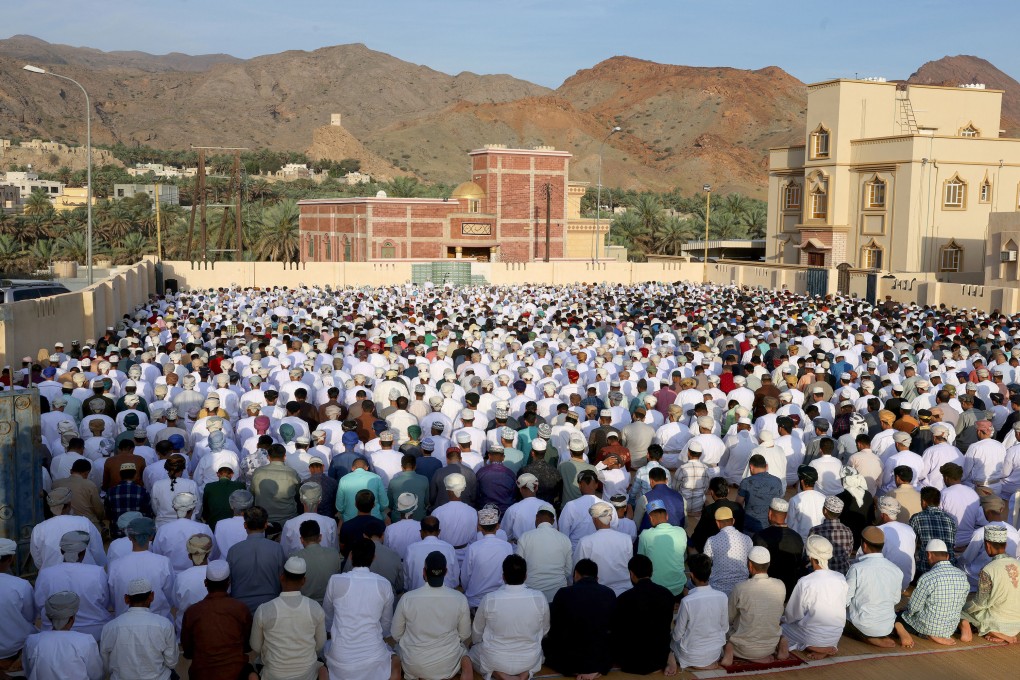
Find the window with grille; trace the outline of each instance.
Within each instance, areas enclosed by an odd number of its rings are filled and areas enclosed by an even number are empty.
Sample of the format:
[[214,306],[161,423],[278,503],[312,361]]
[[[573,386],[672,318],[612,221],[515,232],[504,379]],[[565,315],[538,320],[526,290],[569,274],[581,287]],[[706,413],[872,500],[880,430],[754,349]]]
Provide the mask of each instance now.
[[991,201],[991,184],[987,181],[983,182],[980,188],[980,201],[983,203],[987,203]]
[[951,241],[950,243],[940,249],[939,272],[957,272],[961,271],[963,250],[955,241]]
[[862,268],[867,269],[880,269],[882,266],[882,249],[872,243],[862,249]]
[[960,134],[964,137],[979,137],[979,131],[971,125],[969,125],[962,129]]
[[812,158],[828,158],[830,154],[830,133],[822,127],[812,134]]
[[962,180],[955,178],[946,182],[945,186],[944,203],[944,208],[963,208],[965,203],[966,185]]
[[814,219],[825,219],[827,216],[827,194],[820,189],[812,193],[811,198],[811,217]]
[[881,180],[876,180],[868,183],[867,200],[869,208],[884,208],[886,204],[886,183]]
[[801,185],[793,183],[786,185],[784,193],[784,209],[789,210],[799,210],[801,207]]

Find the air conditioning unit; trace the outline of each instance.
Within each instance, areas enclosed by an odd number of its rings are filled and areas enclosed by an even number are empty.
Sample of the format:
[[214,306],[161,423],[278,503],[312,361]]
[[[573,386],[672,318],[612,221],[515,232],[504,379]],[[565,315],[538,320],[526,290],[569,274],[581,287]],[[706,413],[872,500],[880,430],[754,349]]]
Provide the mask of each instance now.
[[1018,257],[1017,251],[1010,250],[1008,251],[1002,251],[1000,254],[1000,262],[1013,262],[1017,261]]

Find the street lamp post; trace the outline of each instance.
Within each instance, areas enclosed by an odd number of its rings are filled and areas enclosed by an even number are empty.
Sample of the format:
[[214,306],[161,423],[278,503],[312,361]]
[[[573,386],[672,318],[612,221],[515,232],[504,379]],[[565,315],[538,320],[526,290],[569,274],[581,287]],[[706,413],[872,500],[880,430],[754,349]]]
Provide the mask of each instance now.
[[22,69],[34,73],[48,75],[71,82],[81,90],[85,98],[87,135],[86,143],[87,151],[87,277],[90,286],[94,283],[93,266],[93,231],[92,208],[92,184],[91,180],[92,168],[91,121],[91,108],[89,96],[83,85],[73,78],[55,73],[33,65],[24,65]]
[[705,184],[702,189],[706,194],[706,205],[705,226],[703,260],[703,283],[708,283],[708,247],[709,231],[710,213],[711,185]]
[[[600,236],[601,189],[602,187],[602,162],[604,145],[612,135],[622,130],[621,126],[614,126],[602,141],[599,148],[597,199],[596,222],[595,233],[593,239],[594,250],[593,257],[593,261],[598,261],[598,254],[597,243]],[[607,235],[607,243],[608,241],[608,233]]]

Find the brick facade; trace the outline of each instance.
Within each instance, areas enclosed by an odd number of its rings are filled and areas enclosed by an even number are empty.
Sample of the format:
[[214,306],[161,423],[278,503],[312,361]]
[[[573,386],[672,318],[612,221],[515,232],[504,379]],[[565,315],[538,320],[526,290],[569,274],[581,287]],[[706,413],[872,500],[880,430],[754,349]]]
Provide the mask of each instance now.
[[497,144],[470,152],[473,181],[485,194],[476,200],[456,192],[448,199],[374,197],[345,199],[319,199],[300,201],[300,253],[302,261],[370,261],[384,259],[443,259],[452,257],[491,259],[503,261],[529,261],[545,258],[547,185],[551,258],[560,259],[566,256],[568,201],[569,153],[543,147],[531,150],[509,149]]

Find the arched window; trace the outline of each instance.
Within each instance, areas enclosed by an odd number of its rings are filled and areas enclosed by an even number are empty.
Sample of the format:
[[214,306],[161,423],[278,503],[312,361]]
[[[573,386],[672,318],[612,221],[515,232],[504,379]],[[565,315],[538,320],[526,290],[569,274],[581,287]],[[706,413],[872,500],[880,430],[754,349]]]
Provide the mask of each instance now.
[[343,242],[343,259],[346,263],[352,261],[352,244],[350,240],[345,236]]
[[866,200],[867,207],[871,209],[881,209],[886,207],[886,183],[877,177],[867,183]]
[[872,240],[861,249],[861,267],[864,269],[881,269],[883,260],[883,248],[873,240]]
[[967,184],[955,174],[951,179],[946,180],[944,187],[944,196],[943,205],[944,209],[965,209],[966,205],[966,196]]
[[792,182],[785,185],[783,193],[783,202],[784,210],[799,210],[801,207],[801,196],[802,192],[800,184]]
[[820,159],[829,158],[830,154],[830,133],[827,129],[820,125],[811,135],[811,144],[810,146],[812,159]]
[[955,239],[951,239],[948,243],[940,248],[939,267],[939,272],[958,272],[962,270],[963,254],[963,248],[955,242]]
[[992,186],[989,180],[987,178],[980,184],[979,195],[979,201],[982,203],[990,203],[992,194]]
[[381,258],[384,259],[392,259],[396,257],[396,250],[395,246],[392,242],[387,240],[382,245],[380,250]]
[[811,192],[810,215],[812,219],[826,219],[827,215],[827,192],[823,186],[819,186]]
[[961,129],[960,134],[963,137],[979,137],[980,133],[978,129],[972,124],[968,124],[967,126]]

